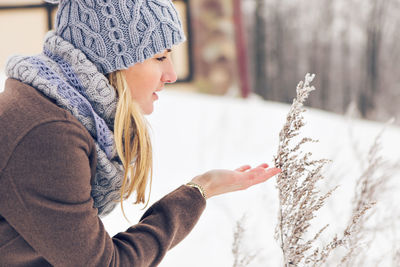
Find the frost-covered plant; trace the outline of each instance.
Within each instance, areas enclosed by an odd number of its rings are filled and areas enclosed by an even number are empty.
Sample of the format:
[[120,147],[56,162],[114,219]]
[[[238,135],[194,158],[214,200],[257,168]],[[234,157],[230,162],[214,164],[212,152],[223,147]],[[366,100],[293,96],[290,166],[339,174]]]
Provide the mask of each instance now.
[[245,226],[244,228],[245,220],[245,216],[243,215],[241,219],[236,222],[236,225],[234,233],[234,238],[232,246],[232,252],[234,259],[233,267],[244,267],[246,266],[256,257],[257,253],[249,254],[243,251],[243,239],[245,231]]
[[[381,139],[386,128],[385,126],[375,138],[373,143],[368,152],[366,159],[360,165],[364,168],[356,183],[353,200],[353,213],[359,212],[365,205],[374,203],[387,192],[387,185],[399,170],[399,162],[393,163],[384,159],[381,154],[382,150]],[[370,219],[375,213],[375,209],[372,209],[367,216],[362,217],[357,225],[357,230],[352,236],[349,241],[349,248],[346,254],[342,259],[341,264],[343,266],[364,266],[364,261],[368,256],[364,254],[368,250],[359,248],[359,244],[364,243],[364,247],[369,247],[368,245],[373,241],[373,237],[384,227],[384,221],[379,221],[371,226]],[[390,120],[387,124],[392,124],[394,120]],[[369,235],[373,236],[368,239],[365,237]],[[377,223],[381,226],[376,225]]]
[[392,259],[392,266],[396,266],[396,264],[399,264],[400,260],[400,250],[396,250],[393,254]]
[[309,232],[311,221],[316,215],[315,214],[324,204],[326,200],[336,188],[331,189],[327,193],[323,194],[318,190],[316,184],[323,179],[322,169],[329,161],[325,159],[321,159],[317,160],[311,159],[312,153],[303,151],[304,144],[318,141],[307,137],[300,138],[300,129],[305,125],[303,115],[305,111],[303,104],[309,95],[309,93],[316,89],[310,85],[315,75],[306,74],[304,82],[299,83],[296,90],[297,95],[292,104],[283,128],[280,133],[279,138],[279,145],[276,157],[274,158],[275,166],[283,171],[277,176],[277,186],[279,193],[279,204],[278,223],[276,229],[275,236],[279,243],[283,254],[284,266],[321,266],[327,259],[331,252],[339,246],[347,245],[350,235],[356,231],[356,227],[366,210],[370,208],[370,204],[364,204],[358,212],[353,213],[351,222],[349,223],[341,237],[335,236],[331,241],[319,248],[315,246],[321,234],[329,225],[325,226],[311,236]]

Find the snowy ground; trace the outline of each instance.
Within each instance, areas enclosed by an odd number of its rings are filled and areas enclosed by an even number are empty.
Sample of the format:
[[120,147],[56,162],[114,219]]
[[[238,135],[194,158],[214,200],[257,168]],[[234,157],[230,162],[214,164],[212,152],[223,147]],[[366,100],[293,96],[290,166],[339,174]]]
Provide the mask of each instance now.
[[[211,96],[167,90],[159,94],[160,98],[155,104],[155,111],[148,119],[151,126],[154,150],[154,176],[150,204],[195,176],[214,168],[222,168],[233,169],[245,164],[255,166],[263,162],[272,163],[272,158],[277,149],[278,135],[289,109],[288,105],[264,101],[254,98],[248,100]],[[186,239],[169,252],[160,266],[222,267],[232,266],[233,260],[231,249],[234,228],[236,221],[246,214],[246,231],[242,249],[252,254],[257,251],[257,256],[249,266],[280,266],[280,251],[273,237],[277,218],[278,201],[274,178],[264,184],[256,186],[245,191],[227,194],[208,200],[207,207],[195,228]],[[318,223],[331,223],[328,234],[333,234],[337,229],[341,229],[348,219],[354,182],[360,173],[359,157],[352,144],[357,143],[362,156],[366,154],[375,137],[382,128],[382,124],[359,120],[355,121],[341,116],[317,110],[310,110],[304,115],[307,124],[303,131],[305,135],[321,140],[319,144],[313,144],[310,148],[315,156],[328,158],[334,160],[326,172],[328,178],[322,188],[326,189],[339,184],[341,185],[319,217]],[[391,266],[391,247],[399,240],[391,229],[386,228],[376,235],[376,240],[368,251],[371,266]],[[399,187],[394,183],[391,191],[387,192],[377,206],[378,211],[374,222],[390,221],[392,227],[399,226],[399,211],[390,203],[397,203],[400,199],[395,192]],[[382,154],[386,159],[398,160],[398,141],[400,134],[400,128],[391,126],[384,133],[382,143],[384,149]],[[130,224],[125,220],[118,207],[112,214],[102,220],[111,236],[128,228]],[[143,213],[142,206],[133,206],[126,202],[125,210],[131,222],[137,222]]]
[[[153,130],[155,169],[151,202],[153,202],[196,175],[214,168],[224,168],[233,169],[247,163],[253,166],[263,162],[272,163],[272,157],[277,150],[278,133],[284,122],[289,106],[287,105],[253,99],[245,100],[170,91],[163,91],[155,105],[155,112],[148,118]],[[274,178],[266,183],[242,192],[237,192],[214,198],[209,200],[205,211],[196,227],[184,241],[170,251],[160,266],[164,267],[173,266],[203,266],[217,267],[224,266],[232,266],[233,260],[231,250],[235,223],[243,214],[247,215],[246,225],[247,230],[243,248],[251,254],[257,251],[258,255],[249,266],[280,266],[280,253],[273,236],[276,222],[278,202]],[[341,184],[331,202],[327,204],[328,210],[320,211],[325,223],[331,223],[332,227],[326,232],[333,234],[336,228],[342,229],[347,220],[354,182],[360,173],[350,136],[355,136],[361,153],[365,155],[375,137],[382,128],[381,124],[365,121],[352,122],[341,116],[317,110],[311,110],[304,115],[308,124],[303,130],[306,135],[320,140],[319,144],[311,145],[312,152],[316,155],[335,160],[327,172],[329,176],[337,180],[327,180],[325,188]],[[384,158],[398,159],[398,148],[397,141],[400,134],[400,129],[396,127],[389,127],[383,136]],[[111,235],[128,227],[117,209],[114,214],[104,220],[105,224]],[[377,257],[391,257],[388,239],[378,235],[375,244]],[[143,212],[133,207],[129,213],[131,221],[135,222]],[[387,195],[387,201],[396,202],[400,199],[394,193]],[[377,222],[386,218],[387,212],[378,213]],[[377,207],[388,212],[387,205],[383,204]],[[389,262],[380,262],[380,266],[390,266]]]

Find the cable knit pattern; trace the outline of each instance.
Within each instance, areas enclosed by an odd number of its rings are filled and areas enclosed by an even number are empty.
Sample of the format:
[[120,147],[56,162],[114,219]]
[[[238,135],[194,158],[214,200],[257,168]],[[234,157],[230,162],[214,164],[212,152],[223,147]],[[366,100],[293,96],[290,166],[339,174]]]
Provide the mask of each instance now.
[[[136,63],[141,62],[177,44],[186,40],[179,15],[173,4],[170,0],[69,0],[60,2],[55,25],[56,34],[69,42],[82,51],[97,67],[99,71],[105,74],[121,69],[125,69]],[[46,0],[53,3],[59,1]]]
[[[39,69],[38,75],[57,85],[57,91],[54,93],[59,95],[63,100],[67,100],[67,105],[64,104],[64,101],[58,101],[63,108],[78,111],[77,117],[83,125],[89,117],[90,122],[94,122],[94,128],[93,123],[89,123],[90,126],[88,130],[96,139],[100,147],[107,154],[107,158],[111,159],[113,146],[112,132],[108,128],[103,119],[98,116],[84,96],[85,92],[80,92],[81,87],[76,79],[71,79],[76,82],[77,82],[78,88],[72,88],[66,83],[42,61],[36,57],[31,57],[27,59],[31,64]],[[59,65],[65,74],[70,75],[66,77],[70,83],[70,76],[76,76],[70,71],[65,71],[65,69],[70,70],[69,65]],[[59,63],[60,59],[59,59],[55,62]],[[73,89],[79,89],[76,91]]]
[[94,139],[96,144],[97,160],[96,174],[92,187],[91,194],[94,200],[94,207],[98,209],[99,215],[103,216],[111,212],[120,196],[119,192],[122,185],[123,169],[116,151],[113,137],[112,126],[114,122],[117,100],[115,90],[104,75],[98,72],[96,67],[89,61],[83,53],[61,38],[50,31],[46,36],[44,47],[44,53],[30,57],[17,56],[11,57],[6,66],[6,75],[30,85],[55,101],[57,105],[71,112],[85,127]]

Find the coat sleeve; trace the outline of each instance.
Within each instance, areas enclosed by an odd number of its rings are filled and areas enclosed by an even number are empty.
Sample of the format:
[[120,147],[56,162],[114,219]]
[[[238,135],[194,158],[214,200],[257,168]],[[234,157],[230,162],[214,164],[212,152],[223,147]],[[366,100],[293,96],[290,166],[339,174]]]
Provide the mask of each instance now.
[[149,208],[137,224],[111,238],[106,231],[93,206],[93,200],[90,195],[91,188],[90,184],[91,174],[89,160],[93,153],[93,148],[89,141],[90,136],[78,125],[64,121],[57,121],[42,124],[33,129],[20,140],[1,175],[0,204],[0,213],[8,222],[38,254],[54,266],[157,266],[167,251],[183,239],[194,227],[205,207],[205,201],[197,189],[183,186],[168,194]]

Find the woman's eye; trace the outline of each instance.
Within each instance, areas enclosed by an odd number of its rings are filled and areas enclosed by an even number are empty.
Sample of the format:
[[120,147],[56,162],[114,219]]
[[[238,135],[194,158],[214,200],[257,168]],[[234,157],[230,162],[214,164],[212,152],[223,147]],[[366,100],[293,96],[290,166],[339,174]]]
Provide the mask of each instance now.
[[155,58],[159,61],[163,61],[167,58],[164,56],[163,57],[157,58]]

